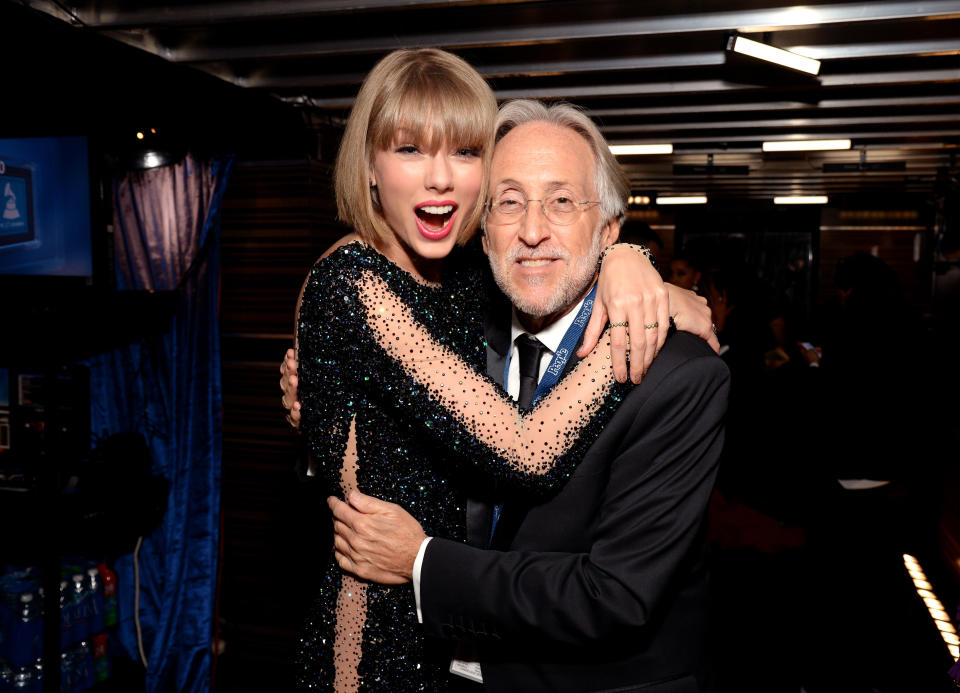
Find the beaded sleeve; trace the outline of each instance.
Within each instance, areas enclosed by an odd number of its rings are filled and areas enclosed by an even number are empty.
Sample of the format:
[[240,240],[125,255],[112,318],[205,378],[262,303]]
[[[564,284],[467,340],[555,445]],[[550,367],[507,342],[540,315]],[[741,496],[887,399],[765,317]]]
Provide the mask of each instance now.
[[[530,410],[523,413],[500,385],[465,362],[453,349],[438,340],[399,295],[393,282],[374,267],[359,267],[350,274],[340,271],[333,282],[322,262],[315,267],[305,293],[300,318],[300,365],[302,380],[310,383],[304,390],[304,423],[309,431],[315,408],[306,393],[322,386],[331,389],[325,397],[349,397],[350,392],[359,393],[383,407],[391,406],[417,433],[428,432],[460,459],[503,482],[529,490],[549,490],[564,482],[613,411],[629,385],[620,385],[613,380],[607,337]],[[333,333],[343,352],[331,361],[326,337]],[[320,371],[337,369],[336,377],[319,377]],[[328,294],[323,301],[315,300],[313,293],[321,290]],[[353,405],[345,400],[344,410]]]

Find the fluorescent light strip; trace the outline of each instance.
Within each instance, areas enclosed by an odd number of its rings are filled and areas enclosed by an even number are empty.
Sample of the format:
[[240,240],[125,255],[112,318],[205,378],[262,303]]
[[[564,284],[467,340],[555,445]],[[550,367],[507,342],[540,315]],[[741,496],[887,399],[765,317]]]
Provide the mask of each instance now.
[[732,41],[730,48],[734,52],[777,64],[813,75],[818,75],[820,68],[820,61],[781,49],[740,36],[736,36]]
[[615,145],[609,145],[610,150],[615,156],[663,154],[673,154],[673,144],[637,144]]
[[827,204],[829,198],[826,196],[777,196],[773,198],[775,204]]
[[656,205],[672,205],[695,204],[707,204],[707,195],[688,195],[686,196],[658,196],[656,199]]
[[955,627],[947,615],[942,604],[933,591],[922,568],[916,558],[909,554],[903,554],[904,565],[917,590],[917,594],[923,599],[934,622],[951,655],[955,661],[960,659],[960,638]]
[[846,150],[851,148],[852,144],[851,139],[835,139],[833,140],[797,140],[775,141],[764,141],[761,148],[766,152],[783,151],[809,151],[832,150]]

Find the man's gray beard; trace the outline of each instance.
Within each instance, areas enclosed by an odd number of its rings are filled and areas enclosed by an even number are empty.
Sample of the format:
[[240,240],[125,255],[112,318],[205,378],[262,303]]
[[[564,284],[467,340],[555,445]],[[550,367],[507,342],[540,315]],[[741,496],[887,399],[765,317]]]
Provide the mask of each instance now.
[[[584,294],[594,279],[600,251],[602,224],[595,233],[589,252],[569,264],[565,273],[560,277],[556,293],[538,302],[527,299],[518,286],[511,285],[509,268],[513,266],[518,256],[523,253],[529,256],[531,251],[518,245],[507,253],[506,257],[500,261],[490,257],[491,270],[497,284],[518,311],[533,318],[542,318],[561,311],[568,308]],[[562,248],[548,248],[546,252],[541,251],[533,253],[534,258],[538,255],[557,256],[568,262],[571,253]],[[526,281],[532,288],[545,282],[547,278],[536,278]]]

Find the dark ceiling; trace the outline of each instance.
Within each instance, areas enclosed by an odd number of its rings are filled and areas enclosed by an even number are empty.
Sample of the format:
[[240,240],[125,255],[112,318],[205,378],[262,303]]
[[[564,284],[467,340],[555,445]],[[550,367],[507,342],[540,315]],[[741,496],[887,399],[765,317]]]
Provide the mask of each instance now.
[[[499,99],[522,97],[566,99],[585,107],[612,143],[673,143],[674,154],[621,158],[638,192],[706,192],[714,198],[768,198],[778,194],[932,193],[939,172],[955,169],[960,137],[960,0],[842,2],[816,1],[794,7],[775,0],[526,1],[490,0],[439,3],[420,0],[324,0],[169,2],[142,0],[73,0],[69,3],[29,0],[24,3],[88,31],[108,36],[254,91],[275,95],[319,120],[343,119],[364,74],[385,52],[399,47],[438,46],[461,54],[489,79]],[[725,45],[733,32],[823,61],[816,78],[726,53]],[[762,140],[850,138],[854,149],[835,152],[763,153]],[[824,164],[847,164],[848,171],[824,171]],[[720,168],[747,165],[748,172]],[[682,174],[675,165],[692,165]]]

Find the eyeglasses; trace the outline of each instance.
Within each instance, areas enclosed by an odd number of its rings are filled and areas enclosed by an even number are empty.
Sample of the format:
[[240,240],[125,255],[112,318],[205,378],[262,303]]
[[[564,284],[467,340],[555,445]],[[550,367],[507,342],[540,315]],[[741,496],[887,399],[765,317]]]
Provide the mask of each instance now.
[[557,225],[570,225],[577,221],[581,214],[585,205],[599,204],[599,201],[574,201],[564,193],[556,193],[543,200],[528,200],[521,194],[515,191],[506,191],[485,203],[489,222],[505,225],[517,223],[527,211],[529,203],[538,202],[545,217],[550,223]]

